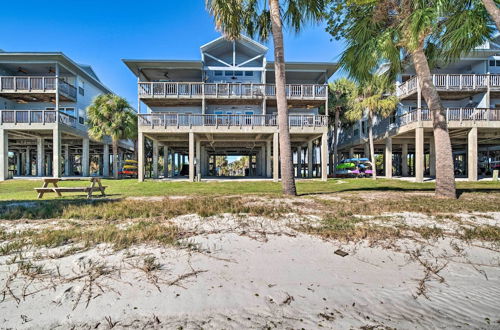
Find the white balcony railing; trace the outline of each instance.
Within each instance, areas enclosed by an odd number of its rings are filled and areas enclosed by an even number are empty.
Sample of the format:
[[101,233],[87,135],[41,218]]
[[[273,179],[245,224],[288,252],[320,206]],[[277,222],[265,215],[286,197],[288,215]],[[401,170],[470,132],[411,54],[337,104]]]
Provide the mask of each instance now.
[[[489,87],[495,89],[500,88],[500,75],[492,74],[434,74],[432,77],[433,83],[439,91],[459,91],[482,90],[486,89]],[[412,77],[397,87],[396,93],[398,97],[405,97],[417,92],[418,81],[417,77]]]
[[75,128],[82,130],[86,130],[86,126],[79,123],[77,118],[66,113],[59,111],[59,114],[54,110],[0,110],[0,125],[7,124],[49,124],[58,122],[67,126]]
[[[178,82],[138,82],[138,93],[141,98],[236,98],[251,98],[276,97],[276,89],[274,84],[223,83]],[[286,86],[286,94],[288,99],[326,99],[327,95],[327,85],[299,84],[290,84]]]
[[[373,130],[374,139],[382,136],[387,132],[393,129],[399,128],[409,124],[421,121],[432,121],[432,115],[428,108],[424,108],[419,111],[415,110],[408,111],[393,117],[385,118],[374,125]],[[445,108],[445,115],[448,122],[485,122],[500,121],[500,109],[476,108]],[[348,144],[363,138],[367,138],[367,134],[361,134],[360,136],[359,128],[352,127],[341,133],[339,141],[341,145]]]
[[[0,76],[0,92],[7,93],[55,93],[56,89],[56,77],[50,76]],[[76,87],[60,79],[59,82],[59,92],[76,100],[77,94]]]
[[[278,127],[277,115],[226,115],[204,114],[166,114],[139,114],[139,126],[160,127],[188,127],[197,126],[216,127],[220,126],[235,127]],[[328,124],[328,117],[321,115],[289,115],[289,127],[326,127]]]

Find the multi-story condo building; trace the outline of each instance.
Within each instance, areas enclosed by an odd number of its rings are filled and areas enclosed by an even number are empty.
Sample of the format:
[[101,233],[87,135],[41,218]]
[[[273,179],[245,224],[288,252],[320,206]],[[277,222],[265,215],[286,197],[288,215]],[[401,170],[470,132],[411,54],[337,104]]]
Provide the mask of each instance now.
[[[86,124],[86,108],[97,94],[112,93],[99,79],[90,66],[76,63],[62,53],[38,53],[0,52],[0,181],[12,177],[37,176],[70,176],[109,175],[110,162],[109,149],[110,139],[95,141],[88,137]],[[134,145],[124,140],[120,145],[122,153],[131,151]]]
[[[493,42],[488,42],[467,56],[452,64],[438,66],[434,69],[432,78],[445,108],[454,156],[455,170],[457,177],[466,176],[473,182],[481,175],[491,175],[493,168],[500,168],[500,44]],[[381,120],[376,120],[374,127],[375,152],[384,155],[384,171],[386,177],[399,176],[414,176],[420,183],[426,176],[435,177],[435,153],[432,118],[423,98],[413,66],[409,66],[398,78],[396,85],[396,93],[400,100],[400,105],[394,116]],[[341,133],[339,149],[347,155],[364,154],[368,157],[367,119],[365,118]]]
[[[147,108],[146,113],[139,112],[139,180],[144,180],[144,138],[152,140],[153,149],[152,160],[152,171],[154,179],[160,177],[159,166],[160,147],[164,147],[164,178],[187,174],[190,180],[204,176],[216,176],[215,155],[250,156],[249,176],[279,178],[278,131],[274,63],[266,60],[267,48],[244,35],[240,40],[230,41],[221,37],[201,47],[201,60],[190,61],[182,60],[123,60],[129,69],[137,76],[139,109],[142,102]],[[327,179],[327,136],[328,132],[327,107],[327,81],[337,68],[334,63],[317,63],[287,62],[286,67],[286,89],[289,111],[289,123],[297,176],[316,176]]]

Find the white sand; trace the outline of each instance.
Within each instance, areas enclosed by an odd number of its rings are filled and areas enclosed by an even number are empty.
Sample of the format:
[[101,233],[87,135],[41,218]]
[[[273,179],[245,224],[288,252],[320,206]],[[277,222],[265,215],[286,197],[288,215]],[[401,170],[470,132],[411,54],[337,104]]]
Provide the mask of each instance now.
[[[203,219],[193,215],[177,217],[174,222],[197,235],[188,240],[198,249],[139,246],[126,251],[116,252],[103,246],[78,254],[58,259],[35,261],[53,274],[31,282],[27,277],[18,277],[9,284],[15,296],[21,299],[18,304],[9,293],[0,304],[0,328],[65,329],[109,329],[116,321],[115,329],[172,328],[194,329],[295,328],[322,328],[343,329],[367,326],[406,329],[465,328],[498,329],[500,324],[500,252],[448,238],[435,241],[401,240],[371,247],[365,242],[357,244],[344,244],[326,241],[293,231],[287,225],[305,220],[292,217],[279,221],[259,218],[236,217],[227,215]],[[149,274],[137,268],[147,255],[155,255],[162,268]],[[2,288],[17,266],[5,264],[12,256],[0,257],[0,284]],[[102,264],[108,275],[93,278],[85,275]],[[338,247],[350,253],[347,257],[341,257],[333,253]],[[425,265],[433,269],[443,268],[436,275],[426,271]],[[44,254],[53,253],[56,249],[36,252]],[[22,298],[24,288],[27,293],[40,291]],[[182,279],[178,276],[200,272]],[[419,289],[426,289],[419,296]]]

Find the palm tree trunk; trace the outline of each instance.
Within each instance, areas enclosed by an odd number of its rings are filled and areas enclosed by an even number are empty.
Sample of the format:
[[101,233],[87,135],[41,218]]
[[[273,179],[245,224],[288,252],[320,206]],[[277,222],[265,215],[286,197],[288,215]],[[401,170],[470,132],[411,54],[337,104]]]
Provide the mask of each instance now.
[[272,31],[274,46],[275,68],[276,92],[279,132],[279,143],[281,167],[281,173],[283,193],[287,195],[296,195],[296,190],[290,136],[288,118],[288,108],[286,96],[285,78],[285,70],[284,47],[281,16],[280,15],[279,0],[269,0],[271,21],[272,25]]
[[500,30],[500,9],[496,4],[494,0],[482,0],[483,3],[487,11],[491,17],[494,21],[499,32]]
[[334,137],[333,135],[334,140],[333,153],[334,157],[333,168],[333,172],[331,173],[335,174],[336,170],[336,167],[338,163],[338,131],[340,119],[340,111],[338,107],[337,106],[335,111],[334,128]]
[[412,55],[415,68],[423,96],[429,109],[432,114],[436,159],[436,189],[435,193],[437,197],[452,198],[456,198],[456,191],[452,150],[446,117],[441,102],[440,97],[432,81],[432,77],[426,56],[423,49],[423,39],[419,47],[413,51]]
[[118,141],[113,140],[112,142],[113,160],[113,176],[116,180],[118,177]]
[[368,115],[368,133],[369,137],[370,153],[370,160],[372,164],[372,173],[373,171],[372,177],[375,181],[377,178],[377,172],[375,154],[374,148],[373,133],[373,115],[371,110],[369,110]]

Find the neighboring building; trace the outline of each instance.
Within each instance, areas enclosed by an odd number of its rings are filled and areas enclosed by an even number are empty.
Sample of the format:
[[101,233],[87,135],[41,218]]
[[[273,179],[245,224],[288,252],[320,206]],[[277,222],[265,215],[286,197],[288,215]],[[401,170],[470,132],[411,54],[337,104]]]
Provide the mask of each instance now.
[[[87,133],[85,109],[96,95],[112,92],[102,84],[90,66],[77,64],[62,53],[16,52],[0,52],[0,180],[13,177],[46,176],[57,177],[79,175],[83,176],[96,175],[108,176],[110,165],[109,150],[110,138],[102,142],[91,140]],[[122,141],[120,145],[122,153],[130,153],[133,147],[129,141]]]
[[[129,69],[138,77],[138,92],[139,104],[144,103],[147,107],[147,113],[139,113],[139,181],[144,179],[144,137],[153,140],[152,170],[154,179],[159,177],[159,147],[163,146],[165,163],[163,177],[169,177],[188,174],[190,181],[196,177],[216,175],[215,166],[215,155],[250,156],[249,176],[279,178],[278,135],[274,64],[266,61],[267,48],[247,37],[232,42],[221,37],[201,47],[201,60],[196,61],[174,60],[123,60]],[[292,144],[295,155],[297,176],[318,176],[326,180],[328,118],[326,113],[321,116],[327,102],[327,81],[337,68],[334,63],[308,63],[288,62],[286,66],[287,94],[290,115],[289,120]],[[306,157],[302,156],[307,148]]]
[[[446,112],[453,151],[456,176],[467,176],[470,181],[476,181],[479,175],[491,176],[492,170],[496,167],[500,168],[500,37],[492,42],[488,42],[457,62],[433,69],[433,83],[437,88]],[[374,136],[376,153],[384,155],[384,171],[386,177],[399,176],[414,176],[420,183],[425,176],[435,177],[436,158],[434,144],[432,119],[424,101],[413,67],[409,67],[398,76],[396,94],[400,99],[400,106],[395,115],[383,120],[378,120],[374,126]],[[350,156],[361,154],[368,156],[367,122],[366,118],[341,133],[339,150]]]

